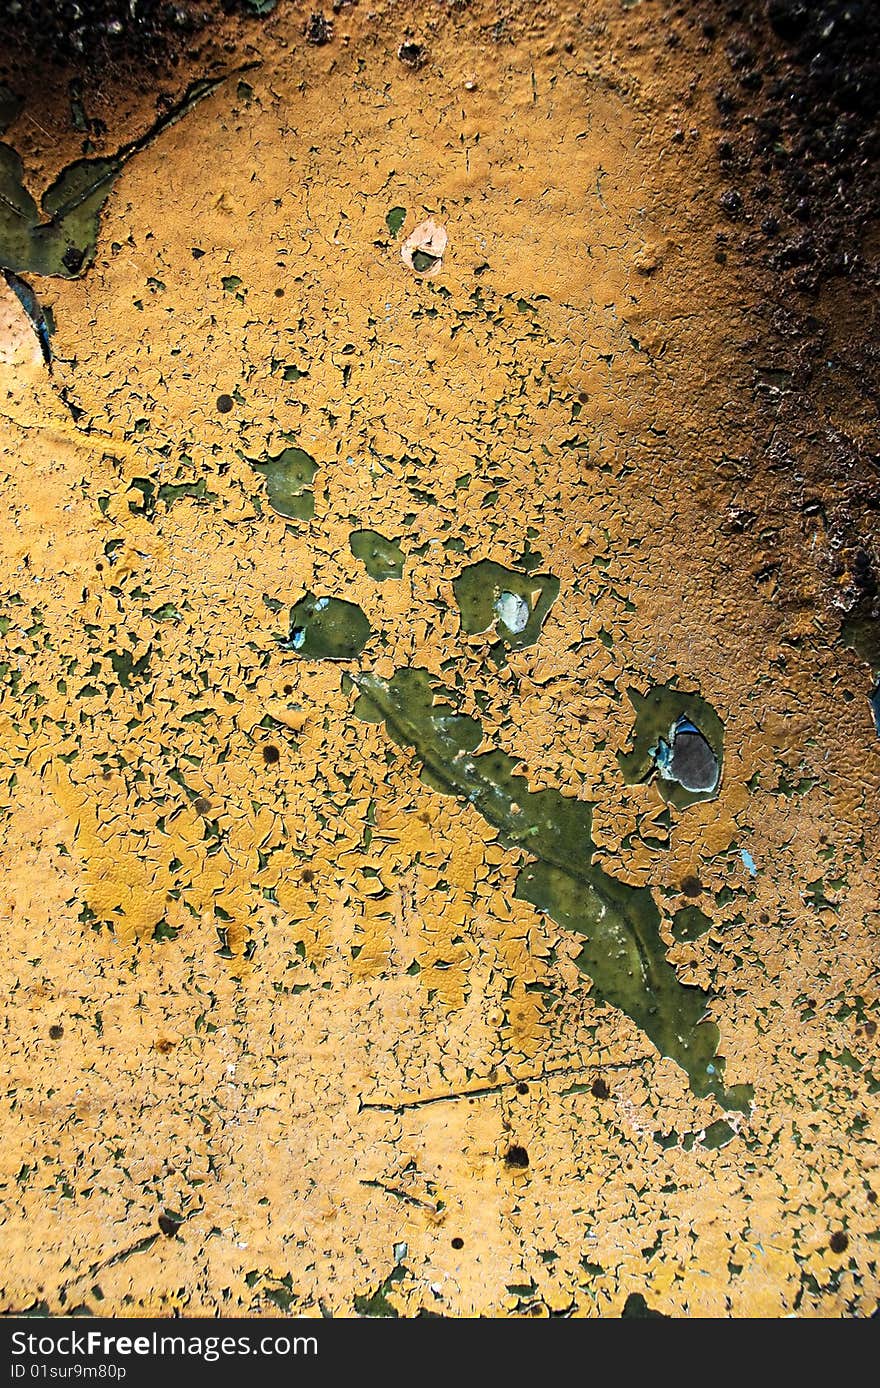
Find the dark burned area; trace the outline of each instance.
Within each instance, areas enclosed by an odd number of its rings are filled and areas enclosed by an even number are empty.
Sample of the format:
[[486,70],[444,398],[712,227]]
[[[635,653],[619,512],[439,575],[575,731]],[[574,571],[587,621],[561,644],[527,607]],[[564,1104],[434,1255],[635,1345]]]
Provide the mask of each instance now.
[[122,60],[142,62],[166,57],[184,35],[192,35],[211,19],[211,7],[203,5],[172,4],[162,0],[108,0],[2,0],[0,7],[6,33],[16,35],[19,42],[42,60],[63,64],[85,61],[115,63]]
[[860,241],[878,209],[878,98],[880,94],[880,7],[862,3],[809,5],[793,0],[771,0],[765,7],[730,5],[719,7],[719,19],[703,23],[704,33],[724,44],[730,79],[716,88],[715,97],[721,131],[717,151],[720,168],[731,184],[721,204],[731,220],[743,223],[739,249],[777,274],[787,286],[811,295],[830,277],[865,274]]
[[[719,201],[727,227],[719,234],[717,253],[759,271],[765,307],[753,306],[763,319],[762,349],[773,357],[756,376],[755,391],[775,422],[765,457],[755,469],[755,520],[744,528],[788,522],[780,548],[790,553],[798,541],[797,512],[803,517],[800,542],[819,520],[829,623],[852,616],[879,621],[877,511],[880,504],[880,455],[871,441],[880,393],[880,362],[875,328],[880,249],[876,226],[880,197],[880,5],[862,2],[811,4],[798,0],[769,0],[762,4],[724,3],[700,7],[702,30],[712,44],[723,46],[728,72],[714,92],[718,124],[717,159],[728,186]],[[780,577],[779,605],[799,605]],[[839,426],[840,417],[858,422],[858,432]]]

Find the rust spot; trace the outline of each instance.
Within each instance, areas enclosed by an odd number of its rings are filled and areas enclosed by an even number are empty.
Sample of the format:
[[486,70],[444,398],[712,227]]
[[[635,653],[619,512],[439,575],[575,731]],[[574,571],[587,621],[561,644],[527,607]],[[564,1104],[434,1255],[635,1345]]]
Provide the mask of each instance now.
[[530,1164],[530,1159],[527,1151],[522,1145],[512,1145],[507,1149],[504,1160],[507,1166],[512,1169],[523,1170],[528,1168]]

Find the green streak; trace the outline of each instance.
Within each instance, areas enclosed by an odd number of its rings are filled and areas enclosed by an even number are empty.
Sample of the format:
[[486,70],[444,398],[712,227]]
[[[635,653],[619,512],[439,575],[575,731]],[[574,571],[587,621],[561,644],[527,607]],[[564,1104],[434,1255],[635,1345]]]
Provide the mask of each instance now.
[[[455,598],[460,610],[462,627],[467,634],[479,634],[489,631],[494,625],[498,639],[508,647],[516,649],[533,644],[539,636],[544,620],[559,592],[559,580],[551,574],[528,573],[507,568],[491,560],[483,560],[465,568],[453,582]],[[506,594],[508,598],[521,599],[526,605],[528,620],[519,632],[506,624],[497,608],[504,603]]]
[[350,549],[354,557],[362,562],[371,578],[377,581],[402,578],[405,555],[398,542],[370,529],[365,529],[352,532],[349,538]]
[[271,507],[280,515],[286,518],[302,520],[311,520],[314,514],[314,495],[311,488],[318,466],[314,459],[299,447],[287,447],[278,454],[259,461],[249,460],[253,469],[265,479],[267,498]]
[[10,145],[0,144],[0,266],[13,272],[72,278],[85,271],[94,259],[101,215],[114,181],[130,158],[147,147],[233,74],[199,82],[190,86],[181,102],[165,114],[141,137],[122,146],[113,156],[77,160],[66,167],[42,196],[40,210],[24,184],[23,167],[17,152]]
[[747,1109],[752,1095],[749,1085],[726,1090],[723,1084],[724,1061],[717,1056],[718,1028],[705,1019],[709,993],[681,984],[667,958],[659,930],[661,915],[648,889],[629,886],[592,864],[591,805],[551,789],[531,791],[512,758],[498,750],[475,753],[484,736],[480,721],[457,712],[441,697],[450,695],[421,668],[403,668],[387,681],[367,673],[353,676],[359,695],[353,712],[365,721],[382,722],[397,745],[412,747],[422,763],[421,779],[433,788],[467,801],[496,829],[504,846],[523,848],[533,860],[520,868],[515,894],[584,939],[577,966],[593,980],[595,996],[620,1008],[634,1019],[662,1054],[674,1060],[688,1074],[692,1090],[700,1096],[714,1094],[724,1107]]

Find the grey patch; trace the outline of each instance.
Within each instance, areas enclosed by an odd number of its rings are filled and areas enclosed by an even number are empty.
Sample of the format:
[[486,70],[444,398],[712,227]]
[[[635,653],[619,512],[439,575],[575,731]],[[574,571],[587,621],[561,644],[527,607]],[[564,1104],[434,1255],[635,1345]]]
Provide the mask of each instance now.
[[712,791],[718,782],[718,763],[709,744],[699,730],[673,731],[673,741],[666,774],[669,779],[674,779],[686,790],[697,793]]
[[509,632],[518,636],[528,624],[531,614],[530,606],[526,599],[520,595],[503,590],[495,601],[494,609],[499,619]]

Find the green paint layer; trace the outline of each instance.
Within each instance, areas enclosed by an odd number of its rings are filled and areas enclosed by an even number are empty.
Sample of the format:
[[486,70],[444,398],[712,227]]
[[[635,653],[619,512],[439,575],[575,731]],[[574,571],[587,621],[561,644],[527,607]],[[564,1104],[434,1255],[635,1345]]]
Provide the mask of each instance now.
[[371,529],[364,529],[350,533],[349,544],[353,556],[364,564],[368,574],[376,581],[384,581],[388,579],[398,579],[402,577],[405,555],[399,543]]
[[691,942],[699,938],[711,928],[712,920],[698,907],[693,905],[682,908],[675,912],[672,923],[672,934],[676,941],[683,942]]
[[[631,687],[627,692],[636,714],[630,751],[617,756],[626,784],[635,784],[655,777],[655,783],[663,799],[678,809],[715,797],[721,784],[723,765],[724,728],[720,718],[711,705],[698,694],[681,692],[671,684],[654,686],[644,696]],[[687,719],[696,727],[711,749],[718,766],[716,782],[710,790],[692,791],[658,773],[655,757],[661,742],[670,743],[673,727],[680,718]]]
[[748,1109],[751,1087],[723,1088],[724,1061],[717,1056],[718,1028],[705,1018],[710,995],[702,989],[681,984],[666,956],[660,933],[660,913],[648,889],[628,886],[592,863],[591,806],[552,789],[532,791],[511,758],[499,750],[475,753],[484,736],[480,721],[457,712],[425,669],[403,668],[387,681],[367,673],[353,677],[359,693],[354,714],[367,721],[383,723],[395,743],[413,748],[422,763],[421,780],[437,790],[466,800],[498,831],[502,844],[524,848],[532,859],[519,870],[516,894],[583,939],[577,966],[593,980],[596,996],[628,1013],[663,1054],[674,1060],[688,1075],[692,1089],[700,1096],[714,1094],[725,1108]]
[[308,592],[290,611],[290,636],[284,647],[307,659],[326,659],[351,660],[360,654],[371,634],[369,622],[361,608],[355,604],[336,598],[319,597]]
[[551,574],[528,573],[508,568],[490,560],[483,560],[465,568],[453,582],[455,598],[460,610],[462,629],[468,634],[480,634],[488,631],[494,626],[498,639],[508,647],[519,648],[533,644],[539,636],[544,620],[559,593],[559,580]]
[[25,185],[21,158],[11,146],[0,143],[0,267],[16,272],[71,278],[85,271],[94,259],[101,215],[114,181],[132,156],[146,147],[220,85],[227,77],[199,81],[190,87],[181,102],[161,117],[147,133],[138,139],[124,145],[112,156],[77,160],[66,167],[43,194],[40,209]]
[[388,210],[385,218],[388,229],[391,235],[397,237],[400,232],[406,217],[406,209],[399,206],[395,206]]
[[314,495],[311,489],[318,465],[310,455],[298,447],[287,447],[278,454],[259,461],[250,460],[254,470],[265,479],[267,498],[271,507],[280,515],[288,519],[309,520],[314,516]]

